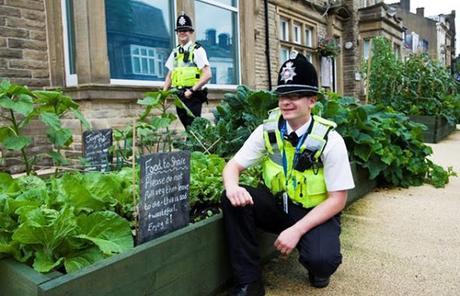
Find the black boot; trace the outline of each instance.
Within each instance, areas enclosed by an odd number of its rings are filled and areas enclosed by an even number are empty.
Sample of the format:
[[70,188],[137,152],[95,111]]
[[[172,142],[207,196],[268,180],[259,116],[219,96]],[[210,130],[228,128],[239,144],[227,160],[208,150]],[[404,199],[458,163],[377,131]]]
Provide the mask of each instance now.
[[323,288],[329,285],[330,279],[330,277],[319,277],[309,273],[309,279],[311,286],[315,287],[316,288]]
[[264,286],[262,280],[258,280],[256,281],[251,283],[245,284],[239,284],[234,286],[230,291],[230,296],[261,296],[265,295],[265,291]]

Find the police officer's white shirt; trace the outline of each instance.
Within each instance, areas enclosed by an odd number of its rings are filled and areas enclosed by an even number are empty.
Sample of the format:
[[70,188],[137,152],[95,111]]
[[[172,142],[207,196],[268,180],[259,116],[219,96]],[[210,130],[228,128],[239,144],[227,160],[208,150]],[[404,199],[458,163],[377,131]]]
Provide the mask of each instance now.
[[[328,140],[321,157],[324,167],[324,173],[326,186],[328,192],[338,191],[351,189],[355,187],[349,161],[345,142],[340,134],[333,130],[328,135]],[[249,167],[261,161],[267,153],[263,136],[263,124],[256,128],[233,158],[238,164],[245,168]],[[307,131],[311,121],[311,116],[309,121],[294,132],[300,137]],[[287,134],[290,134],[293,130],[287,122]]]
[[[200,70],[204,67],[209,65],[209,63],[206,52],[203,47],[200,47],[194,50],[194,61],[197,66]],[[165,66],[171,71],[174,69],[174,52],[176,51],[177,47],[171,52],[171,53],[166,62]],[[190,41],[188,43],[181,47],[186,51],[189,51],[190,48],[193,43],[194,42]]]

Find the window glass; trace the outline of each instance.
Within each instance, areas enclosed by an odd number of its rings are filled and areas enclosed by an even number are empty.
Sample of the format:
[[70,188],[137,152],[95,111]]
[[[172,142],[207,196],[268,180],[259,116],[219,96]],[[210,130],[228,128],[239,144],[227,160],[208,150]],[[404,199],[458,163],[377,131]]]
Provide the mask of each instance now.
[[369,39],[365,39],[363,45],[363,58],[366,59],[369,57],[370,49],[370,41]]
[[310,28],[306,28],[305,31],[305,45],[309,47],[312,47],[312,29]]
[[195,18],[196,22],[195,31],[195,40],[202,45],[206,51],[211,67],[213,73],[211,84],[229,85],[234,85],[239,83],[238,37],[238,14],[236,11],[227,9],[214,4],[210,4],[207,2],[220,2],[218,1],[195,1]]
[[289,24],[287,19],[281,18],[280,23],[280,39],[284,41],[289,41]]
[[66,0],[65,3],[67,22],[67,32],[68,52],[69,74],[76,74],[75,65],[75,35],[74,24],[73,19],[74,21],[73,6],[73,0]]
[[163,68],[167,58],[173,47],[173,33],[172,29],[174,22],[174,17],[172,14],[172,9],[173,1],[163,0],[105,0],[108,49],[111,77],[113,79],[145,80],[164,81],[166,70]]
[[294,26],[294,39],[294,43],[301,44],[301,25],[297,23],[295,23]]
[[230,6],[236,7],[237,3],[237,1],[235,0],[205,0],[202,2],[207,2],[211,3],[215,2]]
[[289,59],[289,55],[290,51],[288,48],[282,47],[281,46],[280,55],[280,64],[282,64],[287,60]]

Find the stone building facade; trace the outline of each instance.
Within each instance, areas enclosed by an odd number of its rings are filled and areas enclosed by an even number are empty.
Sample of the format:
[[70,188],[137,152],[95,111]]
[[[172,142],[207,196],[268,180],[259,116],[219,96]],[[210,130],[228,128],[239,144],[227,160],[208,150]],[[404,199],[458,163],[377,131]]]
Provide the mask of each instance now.
[[[204,117],[212,118],[211,111],[226,92],[234,91],[238,84],[245,84],[256,89],[269,89],[276,86],[279,67],[292,50],[304,53],[317,68],[322,86],[344,95],[359,97],[362,93],[362,86],[358,75],[364,48],[364,40],[371,36],[390,36],[395,44],[401,45],[402,37],[398,39],[397,33],[403,25],[397,19],[387,13],[388,7],[379,1],[347,0],[260,0],[248,1],[228,0],[222,1],[194,0],[156,1],[156,6],[147,1],[123,0],[0,0],[0,77],[31,87],[60,88],[78,102],[83,113],[95,128],[120,128],[129,126],[142,110],[136,102],[146,92],[161,88],[164,69],[165,54],[176,44],[174,32],[175,18],[182,10],[190,15],[196,27],[195,38],[204,45],[208,52],[214,77],[213,83],[208,86],[210,93],[210,105],[204,105]],[[320,56],[317,51],[318,44],[324,38],[334,39],[340,48],[338,56],[325,58]],[[77,119],[65,119],[65,125],[72,128],[75,135],[71,153],[78,155],[81,150],[81,128]],[[40,125],[33,125],[32,132],[36,134],[37,141],[32,146],[37,150],[50,149],[43,138],[46,133]],[[14,163],[7,157],[2,170]],[[152,19],[158,20],[158,25],[152,24]],[[13,171],[21,170],[16,166]],[[178,122],[176,128],[182,128]]]

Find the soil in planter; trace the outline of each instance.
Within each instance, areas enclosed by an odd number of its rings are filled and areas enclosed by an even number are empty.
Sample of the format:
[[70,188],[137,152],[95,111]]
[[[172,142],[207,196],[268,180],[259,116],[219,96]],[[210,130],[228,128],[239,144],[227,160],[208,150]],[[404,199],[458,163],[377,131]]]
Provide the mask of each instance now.
[[190,213],[190,221],[193,223],[200,221],[220,213],[221,212],[220,205],[218,204],[196,204],[191,208]]

